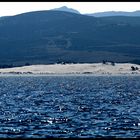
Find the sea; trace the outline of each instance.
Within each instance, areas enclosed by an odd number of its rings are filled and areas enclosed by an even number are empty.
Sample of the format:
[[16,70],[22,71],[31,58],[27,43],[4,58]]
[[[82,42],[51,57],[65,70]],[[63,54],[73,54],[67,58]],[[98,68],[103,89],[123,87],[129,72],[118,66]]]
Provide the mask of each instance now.
[[38,76],[26,75],[0,76],[0,138],[140,138],[140,76],[104,76],[82,75],[77,75],[43,75]]

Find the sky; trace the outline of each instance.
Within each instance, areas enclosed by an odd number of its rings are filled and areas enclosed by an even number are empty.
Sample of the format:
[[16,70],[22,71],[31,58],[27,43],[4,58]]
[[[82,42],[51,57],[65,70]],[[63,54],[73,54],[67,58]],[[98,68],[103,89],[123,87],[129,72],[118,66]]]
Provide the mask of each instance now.
[[0,2],[0,16],[7,16],[14,15],[22,13],[31,11],[48,10],[55,8],[58,8],[62,6],[66,6],[70,8],[72,8],[78,10],[81,14],[90,13],[100,12],[107,11],[127,11],[129,12],[133,11],[140,10],[140,2]]

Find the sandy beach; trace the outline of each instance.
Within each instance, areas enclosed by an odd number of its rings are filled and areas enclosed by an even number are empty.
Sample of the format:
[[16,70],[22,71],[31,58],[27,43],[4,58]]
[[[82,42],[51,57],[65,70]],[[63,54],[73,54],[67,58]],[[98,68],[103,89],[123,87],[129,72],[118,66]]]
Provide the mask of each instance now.
[[[44,65],[34,65],[18,67],[8,68],[0,69],[0,74],[86,74],[103,75],[140,75],[140,65],[133,64],[129,63],[115,63],[115,65],[114,66],[110,64],[94,63],[85,63],[83,64],[62,64]],[[131,67],[133,67],[131,66],[139,68],[138,69],[133,71]]]

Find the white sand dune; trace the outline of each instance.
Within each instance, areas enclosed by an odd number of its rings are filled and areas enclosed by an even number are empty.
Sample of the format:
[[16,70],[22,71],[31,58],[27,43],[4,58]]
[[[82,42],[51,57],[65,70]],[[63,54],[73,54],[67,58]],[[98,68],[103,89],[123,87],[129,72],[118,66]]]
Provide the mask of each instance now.
[[[0,73],[3,74],[11,73],[14,74],[31,74],[29,73],[36,74],[87,74],[104,75],[119,75],[117,74],[126,75],[132,75],[130,74],[136,75],[140,75],[140,65],[133,64],[129,63],[115,63],[115,66],[110,65],[112,64],[93,63],[85,63],[83,64],[64,64],[66,65],[61,64],[43,65],[34,65],[19,67],[10,68],[0,69]],[[132,71],[131,66],[137,67],[139,69],[135,71]]]

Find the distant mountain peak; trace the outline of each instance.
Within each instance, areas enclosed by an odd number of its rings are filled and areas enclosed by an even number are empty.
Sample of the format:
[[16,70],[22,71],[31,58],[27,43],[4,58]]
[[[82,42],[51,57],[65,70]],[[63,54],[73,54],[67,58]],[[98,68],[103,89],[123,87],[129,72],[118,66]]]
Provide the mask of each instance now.
[[80,12],[74,9],[70,8],[67,7],[67,6],[63,6],[61,7],[52,9],[50,10],[61,11],[69,12],[73,13],[80,14]]
[[59,7],[61,8],[70,9],[66,6],[61,6],[63,7]]
[[125,11],[110,11],[100,12],[88,14],[85,15],[88,15],[97,17],[101,17],[114,16],[140,16],[140,10],[136,10],[138,11],[129,12]]

